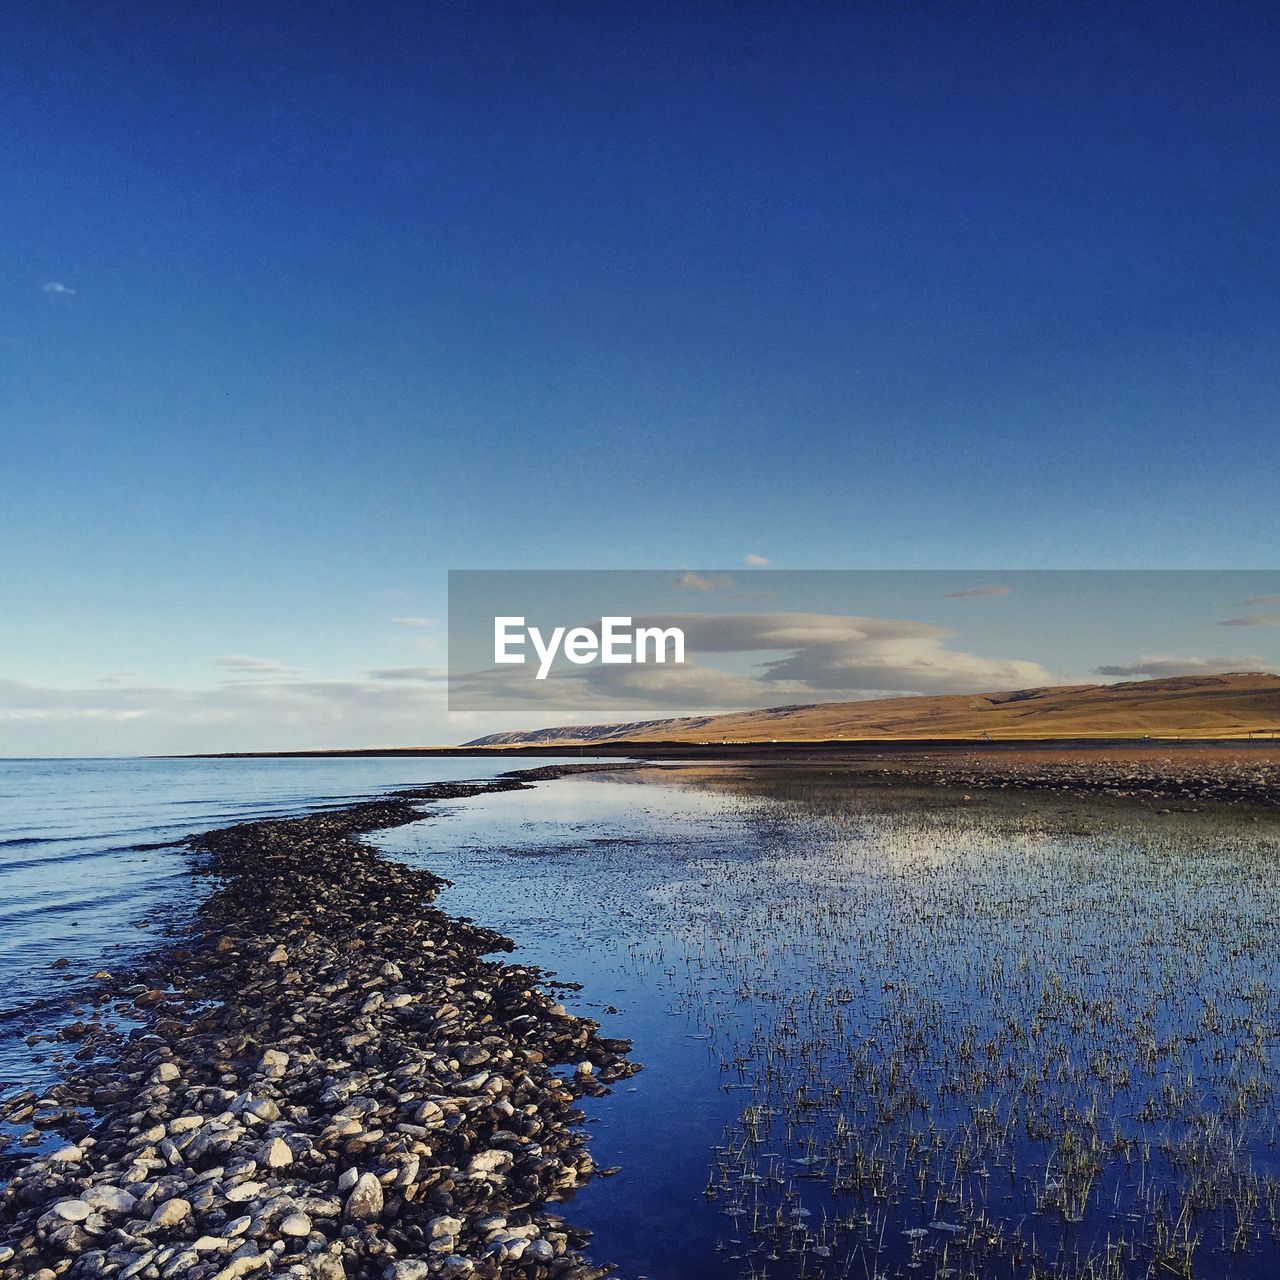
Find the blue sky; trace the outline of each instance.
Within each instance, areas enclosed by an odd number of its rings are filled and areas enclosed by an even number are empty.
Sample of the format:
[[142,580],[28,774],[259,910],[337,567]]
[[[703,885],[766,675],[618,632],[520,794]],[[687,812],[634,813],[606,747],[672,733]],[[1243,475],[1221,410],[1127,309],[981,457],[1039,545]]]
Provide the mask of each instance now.
[[[239,710],[216,730],[181,710],[253,675],[217,659],[253,657],[295,672],[281,678],[357,686],[375,669],[444,659],[437,628],[392,621],[443,618],[447,568],[738,566],[751,554],[782,567],[1266,567],[1276,562],[1277,277],[1277,13],[1264,5],[1039,6],[484,5],[10,6],[0,20],[11,55],[4,112],[5,232],[0,240],[1,682],[0,752],[332,743],[413,733],[416,719]],[[125,723],[87,715],[102,681],[151,693],[168,708]],[[435,708],[413,708],[426,741],[450,734]],[[1157,651],[1197,653],[1175,630]],[[1136,657],[1079,653],[1079,668]]]

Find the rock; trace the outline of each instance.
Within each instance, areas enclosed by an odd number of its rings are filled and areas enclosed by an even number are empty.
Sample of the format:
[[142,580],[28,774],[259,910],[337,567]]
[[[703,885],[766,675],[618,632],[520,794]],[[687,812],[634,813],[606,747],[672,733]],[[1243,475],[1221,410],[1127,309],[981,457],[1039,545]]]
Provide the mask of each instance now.
[[270,1098],[256,1096],[250,1093],[239,1095],[230,1106],[233,1114],[252,1117],[269,1122],[279,1119],[280,1113],[278,1105]]
[[372,1221],[380,1217],[384,1203],[383,1189],[378,1177],[369,1171],[358,1177],[345,1203],[344,1216],[350,1221]]
[[166,1261],[162,1267],[161,1274],[164,1280],[189,1275],[192,1268],[200,1264],[200,1256],[192,1249],[188,1248],[179,1251]]
[[435,1128],[443,1126],[445,1122],[444,1112],[438,1103],[429,1100],[422,1103],[413,1114],[415,1122],[427,1128]]
[[498,1237],[487,1245],[486,1252],[501,1262],[512,1261],[518,1261],[524,1254],[530,1243],[526,1237],[507,1234]]
[[288,962],[289,958],[288,950],[282,945],[277,945],[267,958],[268,963],[277,964],[284,964]]
[[279,1050],[268,1048],[263,1054],[259,1066],[259,1070],[272,1077],[282,1076],[286,1071],[289,1061],[289,1055]]
[[90,1238],[80,1224],[58,1220],[58,1225],[48,1232],[45,1241],[46,1245],[54,1246],[63,1252],[74,1256],[82,1253],[89,1248]]
[[272,1254],[264,1255],[255,1252],[243,1255],[233,1259],[228,1265],[214,1275],[214,1280],[236,1280],[265,1266],[270,1266],[272,1259]]
[[305,1237],[310,1234],[312,1227],[311,1219],[307,1214],[300,1212],[295,1212],[286,1216],[279,1224],[279,1230],[284,1235],[292,1237]]
[[270,1140],[263,1148],[258,1158],[261,1164],[268,1168],[282,1168],[292,1163],[294,1159],[292,1150],[283,1139],[277,1137]]
[[132,1212],[137,1202],[135,1197],[122,1189],[111,1185],[99,1184],[90,1187],[82,1194],[81,1199],[92,1208],[109,1214],[127,1214]]
[[192,1208],[188,1200],[178,1197],[174,1197],[163,1202],[152,1214],[150,1220],[153,1225],[165,1228],[171,1228],[180,1224],[190,1216]]
[[509,1152],[498,1149],[490,1149],[478,1153],[473,1156],[469,1164],[469,1173],[486,1175],[510,1168],[513,1163],[513,1157]]
[[69,1199],[55,1203],[52,1208],[52,1212],[62,1219],[68,1222],[80,1222],[89,1217],[92,1211],[91,1207],[82,1200],[78,1199]]
[[383,1280],[428,1280],[431,1275],[430,1267],[426,1261],[418,1259],[404,1259],[391,1264],[383,1271]]

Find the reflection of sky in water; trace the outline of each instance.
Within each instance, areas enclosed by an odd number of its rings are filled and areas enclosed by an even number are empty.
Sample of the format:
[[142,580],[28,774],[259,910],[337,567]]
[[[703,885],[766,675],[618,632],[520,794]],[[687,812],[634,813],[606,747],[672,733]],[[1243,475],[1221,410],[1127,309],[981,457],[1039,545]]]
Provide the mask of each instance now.
[[[1155,818],[1144,810],[987,796],[968,806],[933,797],[906,807],[834,784],[830,775],[754,770],[726,780],[659,786],[633,779],[577,780],[452,805],[435,820],[385,834],[383,847],[413,854],[455,883],[440,905],[512,934],[520,957],[585,986],[570,1002],[602,1019],[607,1034],[631,1037],[645,1070],[608,1099],[589,1104],[596,1161],[623,1169],[580,1193],[569,1216],[598,1232],[593,1254],[635,1276],[741,1275],[756,1241],[746,1230],[758,1206],[784,1220],[770,1274],[797,1274],[785,1250],[803,1247],[805,1274],[942,1273],[980,1231],[1006,1241],[977,1263],[988,1276],[1008,1275],[1009,1237],[1019,1225],[1047,1257],[1084,1258],[1112,1239],[1151,1239],[1158,1214],[1178,1215],[1175,1186],[1267,1199],[1261,1179],[1276,1174],[1272,1088],[1277,999],[1270,924],[1280,904],[1270,872],[1277,842],[1267,827],[1201,816]],[[1245,1250],[1230,1256],[1231,1203],[1201,1215],[1196,1275],[1271,1276],[1280,1257],[1267,1225],[1255,1223]],[[883,1195],[853,1181],[851,1170],[881,1160]],[[920,1136],[938,1143],[917,1196]],[[1070,1143],[1091,1133],[1103,1148],[1077,1163]],[[1142,1275],[1148,1255],[1130,1250],[1119,1274]],[[704,1196],[713,1159],[722,1165],[714,1200]]]

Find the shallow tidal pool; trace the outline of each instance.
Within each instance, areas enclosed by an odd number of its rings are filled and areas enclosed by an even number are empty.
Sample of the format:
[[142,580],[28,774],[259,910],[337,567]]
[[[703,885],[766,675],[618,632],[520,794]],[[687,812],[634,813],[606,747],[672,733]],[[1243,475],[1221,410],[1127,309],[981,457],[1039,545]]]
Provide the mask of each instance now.
[[587,1109],[596,1164],[620,1169],[579,1191],[566,1215],[596,1233],[590,1254],[630,1277],[1004,1277],[1273,1276],[1280,1273],[1280,1177],[1275,1094],[1280,1013],[1280,823],[1245,812],[1159,814],[1129,801],[865,786],[832,769],[677,768],[567,779],[441,807],[425,821],[379,836],[380,846],[453,880],[439,905],[511,935],[519,957],[583,987],[565,1000],[632,1041],[644,1071]]

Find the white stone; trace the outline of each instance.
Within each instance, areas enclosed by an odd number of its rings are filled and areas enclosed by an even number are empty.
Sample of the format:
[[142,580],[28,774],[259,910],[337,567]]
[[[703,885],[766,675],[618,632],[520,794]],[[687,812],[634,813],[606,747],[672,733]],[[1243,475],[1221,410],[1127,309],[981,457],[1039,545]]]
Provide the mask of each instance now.
[[277,1049],[270,1048],[264,1051],[260,1064],[260,1070],[271,1076],[279,1076],[284,1074],[289,1062],[289,1055]]
[[470,1162],[469,1172],[479,1174],[491,1174],[511,1167],[513,1159],[509,1152],[498,1149],[488,1149],[473,1156]]
[[137,1203],[135,1197],[122,1189],[110,1185],[100,1184],[88,1188],[80,1198],[92,1208],[109,1213],[130,1213]]
[[152,1224],[167,1228],[177,1226],[191,1214],[191,1206],[188,1201],[179,1197],[175,1197],[166,1201],[157,1208],[150,1218]]
[[428,1263],[424,1260],[418,1259],[404,1259],[391,1264],[383,1271],[383,1280],[429,1280],[431,1273]]
[[347,1219],[355,1221],[367,1221],[377,1219],[381,1214],[384,1202],[382,1185],[375,1174],[367,1171],[358,1178],[347,1199],[344,1212]]
[[277,1137],[270,1140],[264,1147],[259,1157],[260,1161],[270,1168],[281,1168],[292,1163],[294,1158],[292,1151],[288,1145],[283,1139]]

